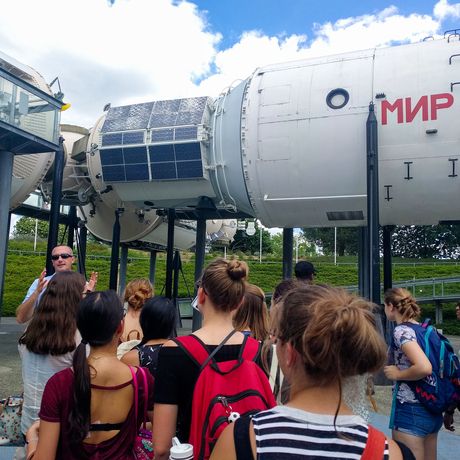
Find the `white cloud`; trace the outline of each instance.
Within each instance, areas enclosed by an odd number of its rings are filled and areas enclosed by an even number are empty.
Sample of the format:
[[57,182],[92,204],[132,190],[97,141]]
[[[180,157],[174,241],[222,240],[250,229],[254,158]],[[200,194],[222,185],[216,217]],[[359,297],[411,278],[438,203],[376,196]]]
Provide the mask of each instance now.
[[443,20],[449,17],[456,18],[460,17],[460,3],[451,4],[446,0],[440,0],[435,6],[433,12],[434,16],[439,20]]
[[441,30],[443,18],[460,16],[460,5],[441,0],[434,5],[433,15],[410,14],[404,16],[393,6],[364,16],[343,18],[336,21],[313,25],[311,36],[297,35],[267,36],[261,31],[245,31],[233,46],[219,50],[220,34],[210,32],[205,15],[190,1],[160,0],[117,0],[111,7],[107,0],[7,0],[2,2],[0,21],[0,44],[2,51],[33,67],[43,74],[48,82],[58,75],[67,101],[72,102],[72,108],[63,114],[63,122],[91,126],[100,114],[106,102],[116,105],[160,99],[200,95],[216,96],[236,80],[246,78],[259,66],[284,61],[392,44],[418,41],[428,35],[435,35]]

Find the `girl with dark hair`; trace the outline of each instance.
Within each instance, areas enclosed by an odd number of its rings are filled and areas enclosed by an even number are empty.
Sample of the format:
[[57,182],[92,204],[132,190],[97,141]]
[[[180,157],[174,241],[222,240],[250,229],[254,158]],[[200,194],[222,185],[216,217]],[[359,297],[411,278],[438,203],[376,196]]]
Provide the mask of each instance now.
[[386,291],[384,296],[385,312],[388,320],[397,322],[393,334],[393,340],[390,359],[394,365],[389,365],[384,368],[386,377],[396,382],[394,389],[392,427],[393,439],[404,442],[414,453],[417,459],[435,459],[437,448],[437,436],[443,422],[443,417],[432,413],[419,402],[410,386],[404,382],[419,380],[431,374],[432,370],[431,363],[418,343],[415,329],[419,324],[420,308],[409,291],[402,288],[393,288]]
[[143,336],[141,343],[122,357],[121,361],[129,365],[140,366],[148,368],[151,374],[155,377],[160,347],[172,336],[176,322],[176,309],[172,301],[164,297],[159,296],[150,299],[146,301],[141,311],[140,320]]
[[[120,299],[114,291],[92,292],[85,297],[80,304],[77,316],[77,325],[83,340],[74,353],[73,369],[67,369],[56,374],[49,380],[45,388],[39,415],[40,419],[39,438],[34,460],[77,460],[91,458],[118,460],[133,459],[133,446],[139,427],[143,421],[145,408],[144,399],[147,392],[147,409],[152,410],[152,390],[153,380],[149,372],[145,372],[147,388],[139,370],[131,368],[117,359],[116,352],[118,342],[124,326],[123,322],[124,312]],[[86,343],[90,348],[89,356],[86,353]]]
[[[157,373],[155,381],[154,440],[155,460],[168,460],[173,436],[177,435],[181,442],[188,442],[190,431],[193,393],[200,371],[199,367],[186,352],[173,341],[168,341],[160,348]],[[217,259],[208,265],[201,278],[198,290],[198,305],[203,317],[203,327],[192,334],[200,341],[205,344],[207,351],[211,353],[218,348],[222,341],[234,330],[232,320],[234,311],[240,307],[245,291],[245,279],[247,275],[247,264],[235,260]],[[242,333],[236,332],[216,352],[214,359],[218,362],[237,359],[240,353],[242,343],[245,338]]]
[[273,317],[273,334],[276,338],[276,351],[281,368],[291,384],[290,399],[286,405],[260,412],[251,418],[243,417],[227,427],[220,437],[211,455],[211,460],[264,459],[336,458],[346,459],[369,458],[376,460],[401,459],[401,453],[395,442],[386,440],[383,434],[378,431],[378,442],[367,450],[363,457],[370,432],[375,433],[360,416],[354,414],[344,401],[343,388],[350,378],[378,370],[384,364],[386,353],[385,343],[377,330],[371,304],[340,289],[314,285],[307,285],[290,291],[284,296]]
[[77,307],[82,297],[85,285],[85,280],[83,276],[77,273],[69,271],[56,273],[51,279],[37,307],[27,328],[20,338],[18,347],[22,363],[22,375],[24,386],[24,398],[21,421],[21,431],[25,435],[32,423],[37,420],[43,392],[48,379],[56,373],[71,366],[73,353],[80,340],[76,324]]

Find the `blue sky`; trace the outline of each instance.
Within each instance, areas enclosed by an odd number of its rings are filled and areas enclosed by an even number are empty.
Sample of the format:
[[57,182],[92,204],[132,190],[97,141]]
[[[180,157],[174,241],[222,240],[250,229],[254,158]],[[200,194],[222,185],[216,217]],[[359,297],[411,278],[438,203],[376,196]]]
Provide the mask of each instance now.
[[[230,46],[237,42],[244,31],[255,29],[259,30],[268,35],[281,36],[287,34],[304,34],[310,36],[315,23],[320,24],[327,22],[334,22],[340,19],[351,17],[355,17],[378,12],[393,5],[397,7],[399,12],[404,15],[409,15],[413,13],[426,14],[432,14],[435,2],[424,0],[385,1],[355,1],[349,2],[334,0],[327,2],[315,0],[250,0],[235,0],[231,1],[207,0],[199,0],[194,2],[202,11],[206,11],[206,16],[213,31],[220,32],[223,36],[221,44],[223,48]],[[460,21],[446,21],[446,28],[455,27],[455,23],[460,26]]]
[[146,101],[204,95],[214,97],[237,81],[248,77],[257,67],[274,63],[402,43],[416,42],[429,35],[441,36],[444,30],[460,24],[460,4],[452,0],[425,0],[348,2],[333,0],[328,2],[313,0],[85,0],[2,0],[0,20],[0,50],[39,71],[48,82],[58,76],[67,101],[72,104],[71,109],[63,113],[62,121],[87,127],[94,125],[105,104],[120,105]]

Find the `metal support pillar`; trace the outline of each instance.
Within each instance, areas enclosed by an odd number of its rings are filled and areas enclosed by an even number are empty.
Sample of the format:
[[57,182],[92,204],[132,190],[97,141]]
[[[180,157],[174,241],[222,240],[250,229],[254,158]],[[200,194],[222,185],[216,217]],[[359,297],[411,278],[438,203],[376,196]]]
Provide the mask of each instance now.
[[293,267],[293,228],[283,228],[283,258],[282,273],[283,279],[287,279],[292,277]]
[[165,293],[165,297],[172,299],[173,270],[174,244],[174,233],[175,213],[175,209],[168,209],[168,218],[167,241],[167,249],[166,270]]
[[[194,278],[196,283],[199,280],[202,274],[204,266],[205,258],[206,234],[206,220],[202,218],[197,220],[196,238],[195,253],[195,267]],[[192,309],[192,332],[200,328],[202,323],[202,316],[200,312],[195,309]],[[197,290],[195,288],[195,296]]]
[[362,297],[369,298],[369,273],[367,249],[368,249],[367,238],[367,227],[360,227],[358,237],[359,237],[358,254],[358,283],[359,293]]
[[58,243],[59,219],[61,200],[63,175],[65,160],[63,145],[64,138],[61,136],[59,139],[59,148],[55,153],[54,161],[53,182],[49,223],[49,229],[47,247],[46,270],[48,275],[54,274],[54,270],[51,259],[51,253],[53,249]]
[[149,279],[153,286],[155,286],[156,265],[157,257],[157,251],[155,250],[151,250],[150,253],[149,275]]
[[76,208],[75,206],[70,206],[68,215],[69,217],[68,227],[67,244],[68,247],[73,248],[75,231],[77,226],[78,221],[77,217]]
[[12,152],[0,151],[0,225],[0,319],[2,313],[3,299],[4,283],[6,268],[8,241],[9,237],[10,217],[9,211],[11,195],[11,187],[13,172],[14,155]]
[[389,225],[387,226],[383,226],[383,272],[384,282],[383,280],[384,287],[384,291],[392,287],[392,239],[391,239],[394,226]]
[[371,101],[369,105],[369,113],[366,124],[367,165],[367,208],[368,248],[369,286],[369,299],[378,305],[381,303],[380,282],[380,262],[379,239],[379,207],[378,162],[378,152],[377,121],[374,110],[374,105]]
[[109,289],[117,291],[117,285],[119,257],[120,237],[121,232],[119,219],[122,212],[122,210],[118,209],[115,212],[115,219],[113,227],[112,241],[111,256],[110,275],[109,284]]
[[173,300],[175,307],[177,311],[177,327],[182,327],[182,321],[180,316],[180,312],[178,300],[179,281],[180,271],[182,267],[181,261],[180,254],[179,250],[176,250],[174,255],[173,264],[173,275],[174,273],[173,280]]
[[77,252],[78,256],[77,263],[78,272],[86,277],[86,260],[87,238],[87,229],[83,221],[80,221],[77,236]]
[[121,297],[125,289],[126,285],[127,272],[128,254],[128,247],[122,243],[121,247],[120,266],[118,293]]

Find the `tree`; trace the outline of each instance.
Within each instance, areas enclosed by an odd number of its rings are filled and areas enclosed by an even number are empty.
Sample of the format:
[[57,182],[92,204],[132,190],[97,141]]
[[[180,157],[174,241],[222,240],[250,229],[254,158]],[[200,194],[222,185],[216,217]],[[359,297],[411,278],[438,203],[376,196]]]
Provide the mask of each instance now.
[[[337,253],[339,256],[350,255],[356,255],[358,252],[358,227],[337,227]],[[322,247],[324,253],[329,255],[334,253],[334,228],[303,228],[302,230],[304,238],[308,241],[312,242],[318,246]]]
[[[36,219],[28,217],[22,217],[16,222],[13,233],[13,237],[16,239],[33,238],[35,235]],[[37,220],[37,237],[40,239],[47,239],[49,231],[49,222],[41,220]],[[63,237],[64,237],[65,227],[64,225],[59,225],[58,241],[62,241]]]
[[456,225],[436,225],[434,226],[399,226],[395,228],[392,234],[392,252],[394,256],[408,258],[458,258],[460,254],[460,226]]
[[260,247],[260,230],[262,230],[262,253],[271,253],[272,249],[271,236],[269,231],[260,226],[260,225],[256,220],[255,225],[256,231],[254,235],[250,236],[246,234],[245,230],[238,230],[235,235],[234,239],[230,245],[230,249],[234,251],[238,250],[243,252],[252,254],[259,253]]

